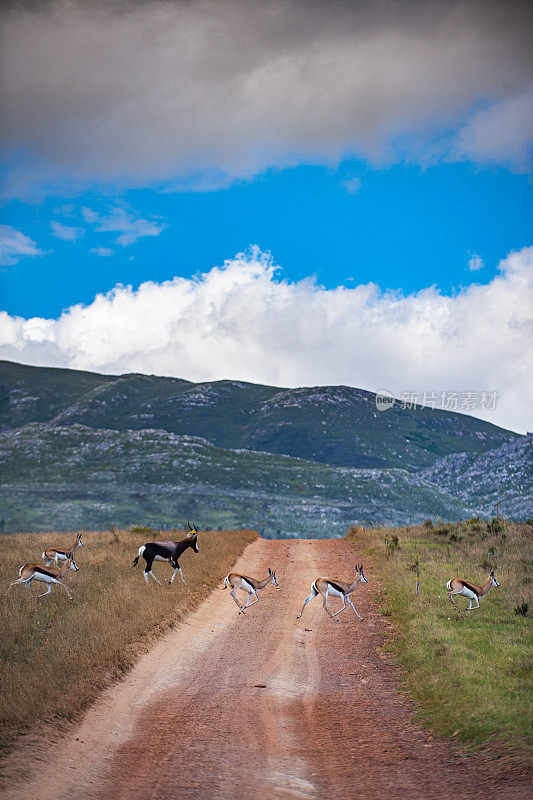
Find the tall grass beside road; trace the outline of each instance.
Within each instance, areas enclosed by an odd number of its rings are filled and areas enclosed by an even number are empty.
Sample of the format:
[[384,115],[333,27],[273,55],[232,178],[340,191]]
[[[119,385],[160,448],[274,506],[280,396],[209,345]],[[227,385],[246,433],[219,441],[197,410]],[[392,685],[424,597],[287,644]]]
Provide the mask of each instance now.
[[[177,576],[172,586],[167,585],[173,571],[168,563],[154,561],[154,572],[164,584],[159,587],[152,579],[146,586],[143,575],[144,559],[133,569],[132,562],[141,544],[154,539],[169,538],[177,540],[185,538],[185,531],[160,532],[133,530],[83,533],[84,547],[75,551],[79,572],[70,571],[64,579],[75,600],[69,602],[63,587],[53,585],[51,594],[39,599],[35,596],[46,588],[43,584],[33,583],[29,593],[23,585],[15,586],[6,597],[0,596],[0,717],[1,721],[0,748],[5,751],[17,736],[39,720],[61,717],[73,719],[90,703],[104,686],[130,666],[143,646],[194,608],[222,581],[244,549],[258,535],[250,530],[199,532],[199,554],[189,549],[179,558],[187,585]],[[42,563],[41,553],[48,546],[67,547],[76,537],[70,534],[42,534],[20,534],[0,537],[0,591],[3,595],[23,563]]]
[[[533,527],[529,524],[513,524],[497,519],[489,523],[475,519],[453,525],[427,522],[422,526],[390,529],[352,527],[347,535],[360,556],[369,555],[380,584],[381,609],[394,622],[394,633],[389,645],[404,667],[406,686],[416,703],[416,716],[430,725],[436,733],[454,738],[471,747],[484,749],[496,759],[521,765],[526,763],[532,740],[532,668],[533,664],[532,629]],[[468,602],[464,597],[454,598],[461,611],[455,612],[447,596],[446,583],[453,576],[483,585],[492,567],[500,584],[481,599],[479,609],[466,613]],[[420,596],[416,595],[416,570],[420,572]]]

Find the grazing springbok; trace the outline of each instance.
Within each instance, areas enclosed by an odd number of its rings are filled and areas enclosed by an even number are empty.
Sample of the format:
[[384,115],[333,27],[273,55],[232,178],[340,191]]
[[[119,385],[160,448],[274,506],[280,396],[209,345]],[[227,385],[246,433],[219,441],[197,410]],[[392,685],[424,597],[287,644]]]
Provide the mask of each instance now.
[[65,562],[72,553],[76,547],[84,547],[83,543],[81,540],[82,532],[79,532],[71,546],[65,549],[53,548],[48,548],[42,553],[42,557],[45,563],[49,566],[54,560],[57,567],[60,562]]
[[[235,573],[229,573],[224,580],[224,584],[223,589],[231,588],[230,594],[240,609],[239,614],[244,613],[246,608],[258,602],[257,591],[272,583],[279,590],[279,585],[274,571],[269,568],[268,575],[265,579],[261,580]],[[238,588],[248,593],[248,599],[246,605],[243,606],[236,597],[235,593]],[[255,599],[251,602],[252,595]]]
[[[306,605],[320,593],[323,598],[323,607],[333,620],[340,612],[346,608],[345,599],[349,603],[356,615],[360,620],[364,620],[358,613],[350,599],[349,595],[356,589],[359,584],[368,582],[363,573],[363,565],[356,566],[356,573],[353,583],[348,583],[323,577],[316,579],[313,583],[311,593],[305,600],[301,611],[297,618],[298,620],[302,615]],[[329,596],[340,597],[343,603],[342,608],[332,614],[327,607],[327,601]]]
[[[468,611],[479,608],[479,598],[483,597],[489,591],[492,586],[498,587],[500,585],[494,576],[494,571],[493,569],[483,586],[479,586],[463,579],[453,578],[447,583],[448,596],[456,611],[460,610],[452,599],[454,595],[461,595],[467,597],[469,601]],[[472,606],[475,599],[476,605]]]
[[51,592],[51,584],[56,583],[63,586],[70,600],[73,599],[68,589],[61,579],[70,570],[78,571],[78,568],[72,556],[72,553],[67,553],[67,559],[61,567],[55,567],[44,564],[27,564],[20,568],[19,573],[20,577],[12,582],[5,594],[7,595],[14,585],[25,583],[27,589],[29,590],[32,580],[42,582],[47,584],[47,591],[36,597],[41,597]]
[[186,583],[181,568],[178,562],[179,558],[187,548],[193,549],[195,553],[199,552],[197,539],[198,533],[196,526],[193,527],[188,523],[189,532],[184,540],[177,542],[168,540],[151,542],[147,543],[139,548],[138,554],[133,562],[133,566],[136,566],[141,556],[145,559],[146,563],[144,574],[145,580],[148,585],[149,574],[160,585],[161,583],[152,572],[152,565],[155,560],[168,561],[175,570],[169,582],[171,585],[178,570],[185,585]]

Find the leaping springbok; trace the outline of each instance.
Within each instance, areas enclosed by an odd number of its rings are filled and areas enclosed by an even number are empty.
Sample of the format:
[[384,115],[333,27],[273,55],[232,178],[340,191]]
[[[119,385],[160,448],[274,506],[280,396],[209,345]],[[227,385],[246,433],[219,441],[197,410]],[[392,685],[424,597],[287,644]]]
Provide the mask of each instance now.
[[[230,594],[240,609],[239,614],[244,613],[246,608],[258,602],[257,591],[272,583],[279,590],[279,585],[274,571],[269,568],[267,577],[261,580],[235,573],[229,573],[224,580],[224,584],[223,589],[231,588]],[[248,599],[246,605],[243,606],[236,597],[235,593],[238,588],[248,593]],[[251,602],[252,595],[255,599]]]
[[[317,579],[313,582],[311,594],[305,600],[301,611],[297,618],[298,620],[302,615],[306,605],[320,593],[323,598],[323,607],[333,620],[340,612],[346,608],[345,599],[349,603],[356,615],[360,620],[364,619],[358,613],[350,599],[349,595],[356,589],[359,584],[368,582],[363,573],[363,565],[356,566],[356,573],[353,583],[348,583],[323,577]],[[329,596],[340,597],[343,603],[342,608],[332,614],[327,607],[327,601]]]
[[73,558],[72,553],[67,553],[67,559],[60,568],[51,566],[44,564],[27,564],[20,568],[19,572],[20,578],[13,581],[5,594],[7,595],[14,585],[25,583],[27,589],[29,590],[32,580],[42,582],[47,584],[47,591],[36,597],[41,597],[51,592],[51,584],[56,583],[63,586],[70,600],[73,599],[68,589],[61,579],[71,569],[77,572],[78,568]]
[[177,572],[180,573],[183,583],[186,584],[178,559],[187,548],[193,549],[195,553],[199,552],[197,540],[198,532],[196,526],[192,527],[188,522],[189,532],[186,538],[178,542],[169,540],[150,542],[140,547],[138,553],[133,562],[133,566],[136,566],[141,556],[145,559],[146,563],[144,573],[145,581],[148,585],[148,580],[150,575],[160,586],[161,583],[152,572],[153,561],[156,560],[168,561],[175,570],[169,582],[171,585]]
[[68,556],[74,551],[74,548],[84,546],[81,540],[82,532],[79,532],[76,537],[73,543],[67,549],[50,548],[46,549],[42,554],[43,561],[49,566],[54,560],[57,567],[60,562],[64,562],[68,560]]
[[[483,586],[479,586],[462,579],[452,578],[447,584],[448,596],[456,611],[460,611],[452,599],[454,595],[461,595],[467,597],[469,601],[468,611],[479,608],[479,598],[483,597],[489,591],[492,586],[498,587],[500,585],[494,576],[494,571],[493,569]],[[476,605],[472,606],[475,599]]]

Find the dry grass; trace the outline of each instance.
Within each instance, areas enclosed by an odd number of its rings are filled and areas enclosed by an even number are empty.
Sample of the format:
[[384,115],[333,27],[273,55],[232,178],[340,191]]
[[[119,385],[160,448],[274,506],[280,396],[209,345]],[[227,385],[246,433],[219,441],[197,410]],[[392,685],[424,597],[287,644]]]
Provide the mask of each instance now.
[[[417,703],[417,716],[427,721],[438,734],[455,737],[470,746],[484,748],[495,757],[520,763],[525,762],[531,737],[531,669],[533,662],[530,617],[523,615],[527,602],[531,614],[532,605],[533,529],[526,524],[497,523],[494,527],[472,519],[470,523],[377,530],[351,529],[348,536],[358,550],[371,556],[382,585],[381,594],[382,610],[395,622],[395,634],[391,646],[405,668],[407,687]],[[478,611],[463,613],[469,602],[464,598],[456,598],[461,613],[454,612],[447,596],[446,583],[451,577],[460,577],[483,584],[493,566],[501,587],[492,589],[481,601]],[[420,569],[421,595],[417,598],[415,580],[417,565]],[[395,547],[393,536],[399,537]]]
[[[84,547],[75,552],[79,572],[68,572],[65,581],[75,600],[71,604],[61,586],[53,586],[51,594],[39,599],[35,596],[47,587],[33,582],[30,593],[23,585],[15,586],[8,596],[0,598],[0,622],[2,633],[0,647],[0,717],[1,721],[0,748],[5,751],[17,736],[39,720],[61,717],[74,719],[107,683],[130,666],[139,652],[151,639],[192,609],[223,579],[243,550],[258,535],[251,531],[199,532],[199,554],[188,549],[179,560],[188,586],[182,584],[179,573],[171,587],[167,583],[160,587],[152,581],[147,587],[143,578],[144,560],[133,570],[132,561],[140,545],[155,538],[184,539],[185,532],[166,532],[164,536],[134,531],[108,531],[83,534]],[[24,534],[0,537],[0,586],[5,591],[24,563],[41,563],[41,552],[48,546],[66,547],[73,541],[72,534],[51,534]],[[154,572],[161,580],[170,578],[173,569],[166,563],[154,562]]]

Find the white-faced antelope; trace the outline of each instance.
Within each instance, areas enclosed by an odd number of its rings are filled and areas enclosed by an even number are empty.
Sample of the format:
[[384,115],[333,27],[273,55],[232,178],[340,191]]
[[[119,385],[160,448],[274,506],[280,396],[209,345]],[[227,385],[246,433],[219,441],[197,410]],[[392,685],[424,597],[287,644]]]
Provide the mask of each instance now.
[[[356,566],[356,573],[353,583],[348,583],[334,579],[323,577],[317,579],[313,582],[311,594],[305,600],[301,611],[297,618],[298,620],[302,615],[306,605],[320,593],[323,598],[323,607],[331,618],[335,618],[340,612],[346,608],[345,600],[347,600],[358,618],[363,621],[350,599],[350,595],[356,589],[359,584],[368,582],[363,573],[363,565]],[[342,598],[343,606],[338,611],[332,614],[327,607],[327,601],[330,596]]]
[[70,553],[71,555],[75,548],[84,546],[81,540],[82,532],[79,532],[71,546],[65,549],[53,548],[48,548],[42,553],[42,557],[45,563],[49,566],[54,560],[57,567],[60,562],[66,562]]
[[[492,586],[498,587],[500,585],[494,575],[494,570],[492,570],[485,583],[481,586],[476,585],[468,581],[462,579],[454,578],[447,582],[448,596],[456,611],[460,611],[452,598],[456,595],[461,595],[467,597],[469,601],[468,611],[479,608],[479,599],[489,592]],[[473,607],[473,601],[477,604]]]
[[169,582],[171,585],[178,570],[185,585],[186,583],[178,559],[186,549],[191,548],[195,553],[199,552],[197,539],[198,533],[196,526],[192,527],[188,522],[189,532],[186,538],[178,542],[169,540],[150,542],[140,547],[137,556],[132,563],[135,568],[141,555],[146,562],[144,573],[145,580],[148,585],[149,575],[161,586],[161,583],[152,572],[152,567],[154,560],[168,561],[175,570]]
[[[224,580],[224,585],[223,589],[230,588],[230,594],[240,609],[239,614],[244,613],[246,608],[258,602],[257,591],[272,583],[279,590],[279,585],[274,571],[269,567],[267,577],[261,580],[235,573],[229,573]],[[248,594],[248,598],[247,602],[244,606],[240,603],[235,594],[237,589],[240,589]]]
[[72,553],[69,553],[66,560],[61,567],[55,567],[44,564],[27,564],[20,568],[19,573],[20,577],[12,582],[5,594],[7,595],[13,586],[24,583],[29,591],[32,580],[42,582],[47,584],[47,590],[36,597],[41,597],[51,592],[51,586],[53,582],[63,586],[70,600],[73,599],[67,587],[61,580],[69,570],[77,571],[78,568],[72,556]]

